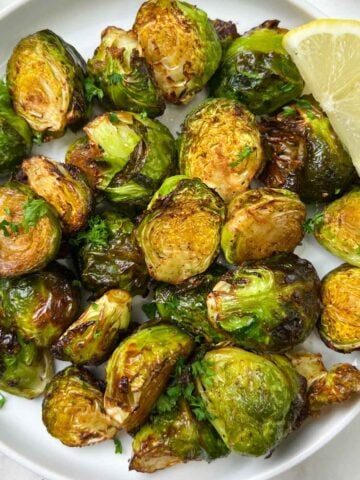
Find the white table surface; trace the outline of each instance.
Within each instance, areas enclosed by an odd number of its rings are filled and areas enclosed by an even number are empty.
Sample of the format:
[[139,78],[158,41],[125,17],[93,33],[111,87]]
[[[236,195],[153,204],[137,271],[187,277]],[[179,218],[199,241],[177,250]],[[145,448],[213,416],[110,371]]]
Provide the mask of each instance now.
[[[296,467],[281,475],[277,476],[275,480],[341,480],[345,479],[360,480],[360,415],[334,439],[319,451]],[[347,18],[353,18],[360,19],[360,0],[306,0],[329,16]],[[39,476],[29,471],[0,453],[0,480],[43,480]],[[7,5],[11,4],[13,0],[0,0],[0,9]]]

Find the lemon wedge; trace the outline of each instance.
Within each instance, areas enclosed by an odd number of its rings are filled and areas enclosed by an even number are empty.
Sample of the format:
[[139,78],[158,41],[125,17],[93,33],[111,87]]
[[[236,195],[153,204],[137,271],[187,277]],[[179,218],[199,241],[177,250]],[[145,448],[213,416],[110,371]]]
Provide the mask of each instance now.
[[354,165],[360,176],[360,20],[320,19],[289,31],[284,37],[283,45],[294,61],[303,77],[308,88],[327,114],[334,129],[351,156]]

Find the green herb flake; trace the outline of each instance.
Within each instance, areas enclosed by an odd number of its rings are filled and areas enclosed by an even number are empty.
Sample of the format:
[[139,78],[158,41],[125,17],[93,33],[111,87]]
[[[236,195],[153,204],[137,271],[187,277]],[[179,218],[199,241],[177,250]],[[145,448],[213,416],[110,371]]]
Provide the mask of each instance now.
[[307,219],[304,224],[304,229],[305,233],[312,234],[314,231],[316,226],[321,224],[323,221],[324,215],[322,212],[318,212],[312,217]]
[[117,438],[114,438],[113,441],[114,441],[115,449],[115,454],[121,454],[123,453],[123,449],[121,441]]
[[296,109],[292,107],[288,106],[284,106],[283,109],[283,116],[288,117],[295,116],[296,114]]
[[4,406],[6,402],[6,399],[2,393],[0,393],[0,408],[1,410]]
[[110,85],[116,85],[120,83],[123,79],[123,75],[122,75],[119,73],[114,73],[110,75],[109,74],[108,81]]
[[340,188],[336,188],[334,194],[336,195],[340,194],[341,190]]
[[84,82],[85,93],[86,99],[89,103],[90,102],[96,97],[101,100],[104,96],[104,94],[103,90],[95,85],[94,81],[90,78],[86,78]]
[[307,118],[311,119],[309,120],[314,120],[316,117],[314,113],[310,110],[309,109],[306,113]]
[[93,246],[100,247],[106,247],[108,244],[110,236],[110,231],[106,223],[102,218],[98,216],[93,216],[89,221],[89,228],[87,231],[79,232],[76,237],[70,240],[70,244],[74,246],[78,246],[83,243],[88,243]]
[[45,200],[39,199],[31,199],[23,206],[23,219],[22,224],[26,233],[28,233],[29,229],[34,226],[38,223],[40,219],[49,214],[49,206]]
[[297,105],[302,108],[310,109],[312,108],[312,104],[308,100],[300,98],[295,100]]
[[41,145],[42,143],[42,133],[40,132],[35,132],[33,135],[33,142],[37,145]]
[[108,115],[109,119],[111,123],[116,124],[120,123],[120,121],[118,117],[115,113],[111,112]]
[[2,231],[5,237],[9,237],[10,235],[8,228],[9,228],[10,224],[11,223],[6,220],[2,220],[0,223],[0,231]]
[[102,333],[101,331],[95,331],[94,335],[94,339],[96,339],[100,337],[101,337]]
[[290,83],[285,83],[287,84],[283,84],[280,88],[281,91],[287,93],[292,91],[293,89],[293,85]]
[[91,305],[92,309],[96,311],[100,310],[99,309],[99,305],[95,302],[94,301]]
[[243,148],[243,149],[238,155],[238,156],[237,160],[236,160],[230,164],[230,167],[233,168],[237,167],[238,165],[253,153],[255,149],[254,148],[247,145]]
[[148,115],[146,111],[144,111],[140,113],[140,118],[143,119],[147,119],[148,117]]

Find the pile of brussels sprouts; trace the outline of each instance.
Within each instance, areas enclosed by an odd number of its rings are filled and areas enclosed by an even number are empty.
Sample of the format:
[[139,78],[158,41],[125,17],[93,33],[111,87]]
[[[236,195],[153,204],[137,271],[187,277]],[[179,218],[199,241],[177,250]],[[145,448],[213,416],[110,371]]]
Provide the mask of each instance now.
[[[322,340],[332,349],[346,353],[360,348],[360,190],[354,186],[356,175],[352,163],[321,108],[311,96],[302,96],[304,82],[281,43],[286,31],[273,19],[239,36],[234,23],[210,20],[204,11],[178,0],[149,0],[140,7],[131,31],[107,27],[92,58],[86,63],[76,49],[50,30],[39,31],[19,41],[7,63],[6,82],[0,84],[0,209],[0,390],[31,399],[44,394],[42,417],[48,432],[67,446],[79,447],[114,438],[122,428],[134,436],[130,469],[149,473],[175,464],[203,458],[210,460],[235,452],[255,456],[267,455],[309,416],[317,415],[324,406],[344,401],[360,391],[360,371],[346,362],[326,369],[319,354],[292,349],[304,341],[316,327]],[[313,233],[320,244],[347,263],[329,273],[321,282],[312,264],[292,253],[307,233]],[[176,142],[167,127],[154,118],[163,114],[167,103],[186,104],[205,86],[210,97],[187,114]],[[68,147],[64,164],[41,155],[31,156],[32,142],[40,144],[63,136],[68,126],[85,133]],[[150,320],[140,325],[132,307],[134,296],[152,292],[142,307]],[[305,203],[332,202],[307,221]],[[90,367],[106,363],[105,381],[98,380]],[[54,376],[54,358],[72,363]],[[91,112],[93,104],[103,111],[96,116]],[[266,185],[253,188],[256,177]]]

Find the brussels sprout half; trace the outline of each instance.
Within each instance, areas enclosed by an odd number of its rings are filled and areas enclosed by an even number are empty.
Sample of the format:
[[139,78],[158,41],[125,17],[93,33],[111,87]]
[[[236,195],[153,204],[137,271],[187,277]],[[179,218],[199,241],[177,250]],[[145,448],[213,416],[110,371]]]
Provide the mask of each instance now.
[[40,349],[31,341],[25,340],[22,336],[13,329],[3,327],[0,318],[0,390],[19,396],[31,399],[38,397],[43,393],[47,384],[50,380],[53,374],[53,360],[48,350]]
[[70,326],[53,346],[51,350],[55,357],[64,360],[70,361],[75,364],[82,365],[99,365],[108,359],[118,342],[121,333],[126,331],[130,323],[131,297],[127,291],[119,290],[111,290],[89,305],[77,321]]
[[43,156],[36,156],[23,161],[20,175],[24,176],[31,189],[39,196],[46,200],[57,212],[62,222],[65,232],[69,234],[74,233],[82,229],[86,226],[92,207],[93,200],[91,191],[84,178],[78,169],[70,165],[64,165],[48,158]]
[[319,334],[328,347],[341,352],[345,353],[360,349],[360,299],[359,295],[360,281],[360,268],[344,264],[328,273],[322,281],[322,287],[321,291],[323,308],[322,314],[318,326]]
[[[0,279],[0,299],[3,305],[3,322],[16,327],[23,337],[33,341],[38,347],[49,347],[65,330],[74,320],[78,310],[80,301],[80,290],[68,280],[70,272],[64,268],[54,267],[22,277],[10,279]],[[0,323],[2,322],[0,313]]]
[[189,278],[205,271],[212,263],[219,251],[220,231],[224,217],[224,207],[220,197],[198,179],[192,179],[179,175],[167,179],[155,194],[143,216],[136,233],[138,241],[144,253],[146,262],[150,275],[157,280],[176,285]]
[[45,141],[62,136],[67,126],[86,119],[87,109],[83,85],[84,77],[86,73],[86,64],[80,55],[74,48],[53,32],[49,30],[42,30],[24,38],[17,44],[7,64],[7,81],[12,98],[15,111],[27,121],[36,136]]
[[228,451],[216,432],[207,422],[199,422],[193,415],[189,406],[185,400],[180,400],[179,405],[173,411],[152,417],[149,422],[144,425],[135,436],[133,442],[133,455],[128,469],[146,473],[151,473],[181,463],[185,463],[190,460],[198,460],[204,457],[209,460],[226,455]]
[[59,249],[61,238],[61,229],[59,221],[51,206],[41,199],[36,199],[30,188],[17,182],[11,182],[0,186],[0,277],[15,277],[44,268],[50,261],[54,259]]
[[195,94],[203,88],[218,67],[221,57],[221,44],[214,28],[206,13],[190,4],[175,0],[147,0],[139,9],[133,28],[146,59],[153,69],[155,77],[167,100],[172,103],[185,104],[189,102]]
[[287,358],[277,355],[262,357],[235,347],[225,347],[207,352],[204,357],[212,373],[210,380],[204,372],[197,377],[197,387],[207,410],[211,416],[210,420],[228,448],[244,455],[261,456],[270,453],[287,435],[296,426],[305,406],[305,382],[291,365]]
[[58,439],[64,444],[70,447],[81,447],[97,443],[114,437],[118,430],[115,422],[105,413],[103,402],[103,393],[100,384],[90,372],[83,368],[70,366],[56,375],[48,386],[42,408],[42,417],[49,434]]
[[275,20],[265,22],[258,27],[246,33],[233,41],[224,53],[220,66],[210,82],[211,96],[233,98],[243,103],[255,114],[259,115],[273,112],[301,94],[304,87],[304,83],[297,68],[283,47],[282,40],[287,30],[278,27],[279,22]]
[[292,252],[301,241],[304,234],[303,227],[306,216],[306,208],[297,195],[286,190],[261,188],[237,195],[228,206],[227,219],[222,231],[221,246],[227,261],[231,263],[240,264],[244,261],[262,259],[281,252]]
[[124,340],[113,353],[106,367],[106,380],[107,384],[104,401],[106,412],[117,422],[120,427],[130,431],[141,425],[145,421],[156,401],[164,389],[171,373],[180,357],[187,358],[193,349],[193,342],[189,336],[174,326],[170,325],[155,325],[138,331]]
[[208,317],[214,327],[223,329],[236,339],[236,343],[245,348],[261,352],[270,352],[285,351],[300,343],[309,335],[320,315],[320,281],[314,268],[311,263],[292,254],[281,254],[264,260],[247,262],[233,272],[228,272],[214,287],[207,299]]
[[161,115],[165,109],[165,103],[162,95],[155,81],[152,70],[141,53],[141,49],[135,35],[132,31],[127,31],[114,27],[107,27],[101,34],[101,43],[95,51],[94,56],[88,62],[88,69],[97,84],[104,92],[106,100],[110,102],[111,106],[117,109],[131,111],[140,113],[145,112],[152,118]]
[[328,251],[352,265],[360,267],[360,188],[358,187],[326,206],[314,227],[314,234],[318,242],[325,247]]
[[174,171],[175,142],[168,128],[157,121],[149,119],[141,115],[125,112],[109,112],[97,117],[83,128],[89,140],[80,140],[70,147],[66,157],[66,163],[72,163],[80,168],[85,175],[90,175],[90,183],[95,184],[97,189],[105,193],[108,199],[118,204],[129,206],[145,207],[148,201],[164,179]]
[[287,355],[300,375],[306,378],[307,382],[307,415],[318,415],[321,410],[327,406],[346,401],[355,395],[360,393],[360,372],[355,366],[346,363],[336,364],[327,370],[322,360],[321,354],[315,354],[308,352],[295,352]]
[[248,110],[235,100],[227,99],[209,99],[197,106],[185,119],[179,139],[179,158],[180,172],[188,177],[199,178],[207,185],[212,188],[223,198],[225,202],[229,202],[235,195],[248,189],[251,182],[261,169],[263,164],[263,154],[260,135],[254,116]]
[[276,116],[263,119],[261,123],[265,149],[268,161],[262,174],[261,178],[267,186],[277,188],[286,188],[295,192],[306,202],[329,201],[345,191],[356,177],[356,172],[349,155],[344,149],[326,115],[321,109],[318,103],[310,96],[305,96],[286,106]]
[[157,309],[160,316],[164,321],[169,321],[177,325],[195,337],[199,335],[208,343],[215,344],[220,342],[229,340],[229,335],[220,328],[215,328],[209,321],[207,315],[206,298],[220,278],[220,276],[226,272],[225,268],[218,266],[202,274],[193,277],[175,286],[164,284],[157,287],[155,291],[155,300]]
[[236,24],[231,21],[224,21],[220,19],[217,19],[212,21],[213,26],[217,34],[224,52],[234,40],[240,36],[237,30]]
[[146,292],[149,278],[143,254],[135,238],[134,225],[131,220],[117,213],[105,212],[100,216],[95,216],[90,219],[88,230],[79,234],[75,243],[79,243],[80,247],[76,252],[76,260],[78,264],[83,284],[87,289],[98,292],[104,292],[112,288],[121,288],[134,294],[141,294]]
[[12,107],[11,100],[7,87],[1,80],[0,82],[0,177],[11,172],[16,165],[26,156],[30,154],[32,143],[32,132],[26,121],[15,113]]

